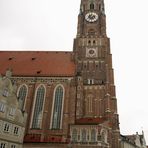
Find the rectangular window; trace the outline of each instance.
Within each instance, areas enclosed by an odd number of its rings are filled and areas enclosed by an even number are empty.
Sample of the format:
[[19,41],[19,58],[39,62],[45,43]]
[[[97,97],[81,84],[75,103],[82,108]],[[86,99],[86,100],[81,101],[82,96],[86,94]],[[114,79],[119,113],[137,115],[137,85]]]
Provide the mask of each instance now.
[[5,104],[1,103],[0,104],[0,112],[5,112],[5,106],[6,108]]
[[14,116],[15,114],[15,109],[14,108],[10,108],[10,110],[9,115]]
[[18,127],[14,127],[14,134],[17,135],[18,135],[19,128]]
[[94,79],[88,79],[88,84],[90,85],[94,84]]
[[5,123],[4,128],[4,132],[9,132],[9,129],[10,127],[8,123]]
[[6,148],[6,143],[1,143],[0,146],[0,148]]
[[11,148],[16,148],[16,145],[11,145]]
[[90,84],[90,79],[88,79],[88,84]]

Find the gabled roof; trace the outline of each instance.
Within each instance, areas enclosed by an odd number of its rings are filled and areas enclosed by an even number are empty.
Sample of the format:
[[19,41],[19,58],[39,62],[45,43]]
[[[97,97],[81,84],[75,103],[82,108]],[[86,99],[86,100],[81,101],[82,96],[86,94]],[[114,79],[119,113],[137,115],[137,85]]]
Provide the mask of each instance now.
[[37,51],[0,51],[0,73],[3,74],[4,74],[7,69],[12,69],[13,75],[14,76],[74,76],[75,72],[75,65],[72,59],[72,52],[55,52]]

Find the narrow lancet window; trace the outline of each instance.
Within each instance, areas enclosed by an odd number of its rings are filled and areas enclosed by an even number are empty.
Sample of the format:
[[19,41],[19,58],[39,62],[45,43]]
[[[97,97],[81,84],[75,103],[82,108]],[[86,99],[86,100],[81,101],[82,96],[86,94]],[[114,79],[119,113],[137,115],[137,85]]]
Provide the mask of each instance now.
[[41,85],[37,90],[35,99],[34,114],[33,115],[32,128],[37,129],[41,128],[42,119],[43,107],[44,100],[45,96],[45,88]]
[[62,112],[63,108],[64,95],[64,91],[62,86],[57,86],[59,87],[56,87],[54,94],[53,109],[52,120],[52,124],[51,128],[54,129],[61,129],[61,125],[63,110]]
[[18,93],[18,97],[19,107],[22,111],[24,108],[25,101],[27,94],[27,86],[25,85],[23,85],[19,88]]
[[91,142],[96,142],[96,131],[97,130],[93,129],[91,131]]

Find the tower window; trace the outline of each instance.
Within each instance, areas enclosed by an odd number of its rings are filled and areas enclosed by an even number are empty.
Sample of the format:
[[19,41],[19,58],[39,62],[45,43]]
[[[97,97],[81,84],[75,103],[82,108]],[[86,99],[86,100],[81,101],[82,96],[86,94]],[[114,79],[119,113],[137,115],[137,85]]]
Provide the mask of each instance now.
[[91,41],[89,39],[88,44],[91,44]]
[[93,44],[97,43],[95,42],[97,41],[93,40]]
[[94,80],[92,79],[88,79],[88,84],[90,85],[94,84]]
[[101,5],[99,5],[99,10],[101,10]]
[[94,4],[92,2],[90,5],[90,9],[93,10],[94,8]]

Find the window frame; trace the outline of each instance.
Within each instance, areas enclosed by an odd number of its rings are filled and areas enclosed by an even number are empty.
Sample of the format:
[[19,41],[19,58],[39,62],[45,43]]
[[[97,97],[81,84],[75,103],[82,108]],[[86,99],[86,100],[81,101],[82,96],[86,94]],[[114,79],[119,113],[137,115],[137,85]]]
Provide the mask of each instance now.
[[71,137],[73,143],[79,142],[78,141],[78,131],[75,127],[73,130],[72,128]]
[[26,101],[28,94],[28,86],[25,84],[21,84],[18,89],[17,91],[18,103],[19,101],[19,94],[22,87],[25,86],[26,90],[26,94],[23,101],[23,105],[21,109],[24,110],[25,110],[26,102]]
[[[54,89],[53,97],[52,108],[51,116],[50,129],[55,130],[60,129],[58,130],[62,129],[62,125],[63,121],[62,123],[63,119],[63,111],[64,107],[65,95],[65,89],[63,85],[62,84],[58,84]],[[54,111],[55,101],[56,91],[58,87],[61,87],[63,91],[62,105],[61,110],[61,115],[60,124],[60,128],[54,129],[53,126],[53,117]]]
[[4,103],[0,102],[0,112],[4,113],[6,108],[6,105]]
[[[44,84],[40,84],[40,86],[39,84],[35,91],[34,99],[33,104],[33,108],[32,112],[30,125],[30,129],[41,129],[42,125],[43,117],[43,113],[45,104],[46,92],[46,86]],[[33,120],[34,116],[35,108],[37,97],[37,93],[40,87],[43,87],[44,89],[44,96],[43,100],[42,113],[41,111],[42,116],[41,123],[39,128],[33,128]]]

